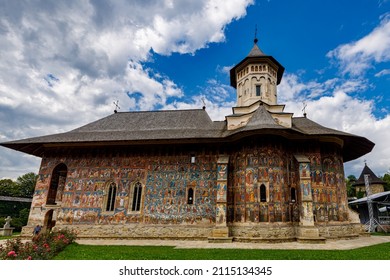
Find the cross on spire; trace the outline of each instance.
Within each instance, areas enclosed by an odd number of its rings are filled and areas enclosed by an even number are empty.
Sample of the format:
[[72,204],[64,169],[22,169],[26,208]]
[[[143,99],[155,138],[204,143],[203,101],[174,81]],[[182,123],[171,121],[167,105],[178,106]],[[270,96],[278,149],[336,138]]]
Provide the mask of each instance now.
[[255,31],[254,42],[256,45],[258,41],[257,36],[257,23],[255,26]]
[[112,103],[115,105],[114,113],[115,113],[119,112],[116,110],[120,109],[119,104],[119,100],[118,100],[115,102]]
[[306,109],[307,105],[306,102],[303,102],[303,107],[302,111],[305,118],[307,116]]

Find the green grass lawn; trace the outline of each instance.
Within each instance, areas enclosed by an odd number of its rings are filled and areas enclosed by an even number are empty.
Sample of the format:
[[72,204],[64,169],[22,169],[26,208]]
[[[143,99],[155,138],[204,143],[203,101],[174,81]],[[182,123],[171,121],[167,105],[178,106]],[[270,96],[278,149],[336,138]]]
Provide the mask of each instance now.
[[0,240],[9,239],[18,237],[20,234],[20,232],[15,232],[17,233],[13,233],[12,236],[0,236]]
[[71,244],[56,256],[55,260],[390,260],[390,242],[357,249],[349,250],[270,250],[248,249],[174,249],[174,247],[164,246],[103,246]]

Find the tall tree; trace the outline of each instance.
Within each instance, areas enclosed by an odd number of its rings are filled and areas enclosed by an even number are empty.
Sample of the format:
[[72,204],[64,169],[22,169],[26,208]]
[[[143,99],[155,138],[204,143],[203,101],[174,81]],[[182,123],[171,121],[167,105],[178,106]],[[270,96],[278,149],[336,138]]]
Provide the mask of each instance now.
[[5,196],[18,196],[17,184],[13,181],[10,179],[4,179],[0,180],[0,195]]
[[384,189],[384,191],[390,191],[390,174],[388,171],[381,179],[385,182]]
[[354,187],[352,186],[354,182],[356,182],[357,179],[356,178],[354,175],[349,175],[346,180],[347,194],[348,197],[355,197],[356,195],[356,191]]
[[19,195],[22,197],[32,197],[34,192],[35,185],[37,181],[38,175],[32,172],[31,172],[18,177],[16,182],[18,186],[19,190]]

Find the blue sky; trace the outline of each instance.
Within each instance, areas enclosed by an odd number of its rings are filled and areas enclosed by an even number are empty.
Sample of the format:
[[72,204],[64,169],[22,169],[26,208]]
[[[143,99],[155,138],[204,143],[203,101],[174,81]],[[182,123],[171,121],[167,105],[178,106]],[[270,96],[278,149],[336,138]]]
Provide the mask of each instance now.
[[[364,136],[376,143],[373,152],[345,165],[346,174],[359,175],[365,160],[378,176],[386,173],[390,167],[390,148],[387,144],[390,135],[389,98],[390,72],[390,0],[362,0],[358,1],[332,0],[323,1],[251,0],[111,1],[0,1],[0,142],[67,131],[110,114],[114,111],[113,101],[119,100],[121,111],[201,108],[203,99],[213,120],[222,120],[229,114],[236,101],[235,90],[229,86],[229,69],[244,58],[252,48],[256,24],[260,49],[277,59],[286,69],[282,82],[278,88],[279,103],[286,104],[286,111],[302,116],[303,101],[307,104],[308,117],[325,126]],[[38,172],[40,159],[0,147],[0,178],[14,178],[27,172]]]

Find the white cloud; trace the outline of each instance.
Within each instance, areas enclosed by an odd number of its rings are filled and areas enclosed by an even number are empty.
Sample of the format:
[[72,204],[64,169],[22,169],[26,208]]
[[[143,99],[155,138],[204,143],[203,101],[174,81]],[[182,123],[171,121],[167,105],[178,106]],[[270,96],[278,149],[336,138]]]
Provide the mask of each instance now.
[[236,101],[235,90],[230,85],[223,84],[216,80],[213,79],[208,81],[207,85],[199,89],[200,93],[191,97],[191,99],[187,101],[179,101],[168,104],[163,108],[168,110],[175,109],[199,109],[205,106],[207,112],[212,120],[217,121],[225,120],[225,116],[232,114],[232,107],[236,105]]
[[154,75],[151,69],[144,69],[140,63],[134,62],[130,62],[128,67],[124,78],[127,82],[127,86],[129,93],[130,98],[134,95],[140,95],[139,100],[137,100],[136,108],[143,110],[151,110],[158,105],[166,106],[167,98],[170,97],[179,97],[183,96],[182,90],[178,88],[176,84],[167,78],[162,78],[161,75]]
[[390,75],[390,69],[385,69],[383,70],[382,70],[374,75],[376,76],[374,77],[380,77],[388,75]]
[[360,75],[368,69],[373,67],[373,63],[388,61],[390,60],[390,13],[383,16],[379,25],[370,33],[359,40],[351,43],[341,45],[326,54],[330,58],[334,58],[340,65],[342,73],[348,73],[354,76]]
[[314,98],[310,97],[310,92],[312,88],[317,89],[317,83],[301,81],[299,76],[292,74],[286,74],[287,81],[281,83],[278,89],[279,98],[283,100],[286,105],[286,112],[292,112],[295,116],[302,116],[302,103],[297,102],[297,96],[305,97],[307,117],[312,120],[324,126],[346,132],[365,137],[376,144],[372,152],[356,160],[350,162],[346,164],[346,175],[352,174],[359,176],[364,165],[363,161],[366,160],[371,168],[381,176],[388,171],[390,167],[390,147],[387,143],[386,139],[390,139],[390,116],[388,115],[380,119],[376,118],[373,113],[376,103],[372,100],[367,100],[352,96],[351,93],[356,93],[366,88],[366,80],[345,80],[341,79],[324,81],[324,85],[328,84],[333,86],[326,89],[323,96]]

